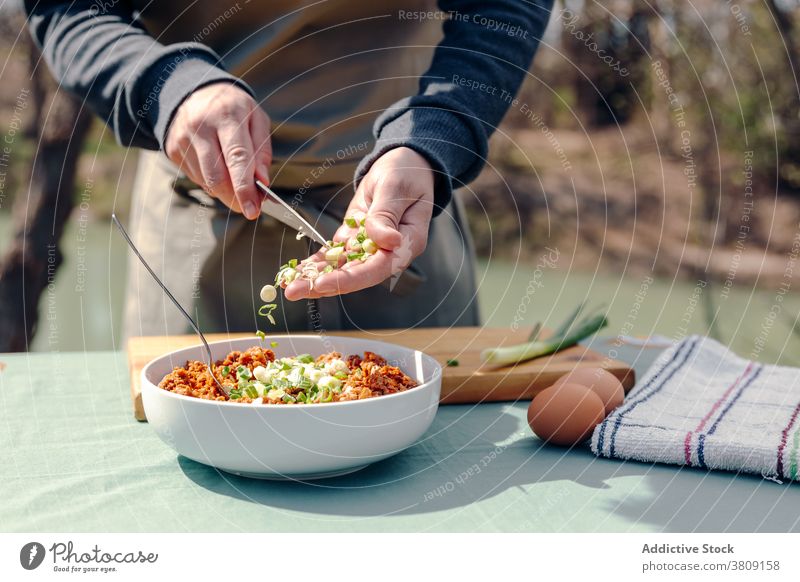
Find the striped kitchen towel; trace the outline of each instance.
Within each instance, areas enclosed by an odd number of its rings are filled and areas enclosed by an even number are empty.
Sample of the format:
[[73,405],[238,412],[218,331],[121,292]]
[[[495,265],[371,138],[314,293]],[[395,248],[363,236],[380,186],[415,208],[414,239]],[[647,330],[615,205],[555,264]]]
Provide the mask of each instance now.
[[799,480],[798,460],[800,443],[800,369],[759,364],[739,357],[718,342],[701,336],[691,336],[668,348],[649,369],[626,398],[625,402],[596,427],[591,440],[592,451],[598,456],[685,465],[707,469],[719,469],[755,473],[771,479]]

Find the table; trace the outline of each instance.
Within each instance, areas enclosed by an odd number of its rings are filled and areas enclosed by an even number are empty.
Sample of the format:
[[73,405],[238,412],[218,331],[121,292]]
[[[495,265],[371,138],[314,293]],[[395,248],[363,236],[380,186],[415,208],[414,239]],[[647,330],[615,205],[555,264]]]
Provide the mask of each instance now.
[[[178,456],[158,439],[149,426],[132,419],[125,355],[116,352],[65,353],[0,355],[5,367],[0,376],[0,530],[68,532],[366,531],[549,532],[800,531],[800,485],[780,485],[754,476],[595,458],[587,448],[569,451],[544,445],[530,434],[525,421],[526,402],[443,406],[423,441],[399,455],[351,475],[308,484],[251,480],[226,474]],[[633,365],[639,378],[658,352],[624,345],[617,357]],[[596,339],[594,349],[608,349],[607,341]]]

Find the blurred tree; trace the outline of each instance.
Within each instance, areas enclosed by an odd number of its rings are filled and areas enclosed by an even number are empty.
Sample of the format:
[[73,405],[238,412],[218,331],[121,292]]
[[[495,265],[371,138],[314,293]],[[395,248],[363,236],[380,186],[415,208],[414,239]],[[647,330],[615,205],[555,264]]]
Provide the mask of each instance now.
[[606,3],[586,2],[580,10],[568,3],[560,14],[561,38],[565,53],[573,65],[572,80],[576,97],[576,109],[585,115],[585,124],[594,127],[627,123],[640,107],[635,89],[647,79],[647,52],[650,45],[648,23],[654,14],[651,8],[634,0],[614,0]]
[[0,261],[0,330],[0,352],[27,351],[38,324],[40,299],[45,290],[53,281],[57,270],[63,259],[59,246],[64,227],[74,206],[73,192],[79,156],[91,123],[90,114],[79,101],[62,90],[44,76],[48,74],[40,61],[40,56],[24,25],[24,18],[18,29],[27,39],[31,94],[30,101],[35,109],[35,122],[28,132],[32,135],[37,147],[30,170],[30,184],[27,193],[21,192],[15,198],[13,210],[13,240]]
[[798,48],[797,31],[794,16],[798,9],[797,1],[786,0],[780,3],[773,0],[765,0],[773,17],[783,44],[781,53],[786,56],[792,77],[788,82],[789,94],[778,102],[777,117],[783,133],[781,142],[783,155],[779,165],[778,178],[780,187],[790,192],[795,196],[800,196],[800,55]]

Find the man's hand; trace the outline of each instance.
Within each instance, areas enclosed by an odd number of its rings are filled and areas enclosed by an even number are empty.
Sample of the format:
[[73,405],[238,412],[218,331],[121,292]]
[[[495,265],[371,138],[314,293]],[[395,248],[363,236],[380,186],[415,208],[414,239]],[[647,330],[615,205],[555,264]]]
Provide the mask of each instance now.
[[[366,233],[379,247],[378,251],[364,261],[355,261],[317,278],[311,289],[307,280],[296,280],[286,287],[285,296],[290,300],[339,295],[371,287],[402,271],[425,250],[433,208],[434,174],[428,161],[412,149],[401,147],[390,150],[376,161],[360,184],[347,212],[347,216],[361,215],[366,217]],[[345,241],[356,234],[357,230],[344,225],[334,235],[334,241]],[[326,264],[324,252],[320,251],[308,259],[317,263],[321,270]]]
[[196,183],[212,196],[218,199],[233,210],[242,213],[250,220],[258,217],[262,198],[255,185],[256,177],[269,184],[268,170],[272,160],[269,118],[247,92],[230,83],[216,83],[195,91],[180,105],[169,128],[165,145],[165,154]]

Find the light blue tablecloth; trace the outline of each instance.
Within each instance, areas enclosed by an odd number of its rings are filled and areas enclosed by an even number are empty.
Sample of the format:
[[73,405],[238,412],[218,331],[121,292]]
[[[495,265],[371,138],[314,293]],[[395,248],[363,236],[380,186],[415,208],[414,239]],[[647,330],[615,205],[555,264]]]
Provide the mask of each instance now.
[[[619,531],[799,531],[800,485],[781,485],[753,477],[595,458],[586,448],[570,451],[542,445],[529,431],[525,422],[526,403],[443,406],[425,442],[353,475],[309,484],[267,482],[234,477],[180,457],[159,441],[148,425],[132,418],[126,361],[121,353],[95,353],[0,355],[7,368],[0,374],[0,528],[4,531]],[[629,348],[620,354],[641,372],[656,354]]]

